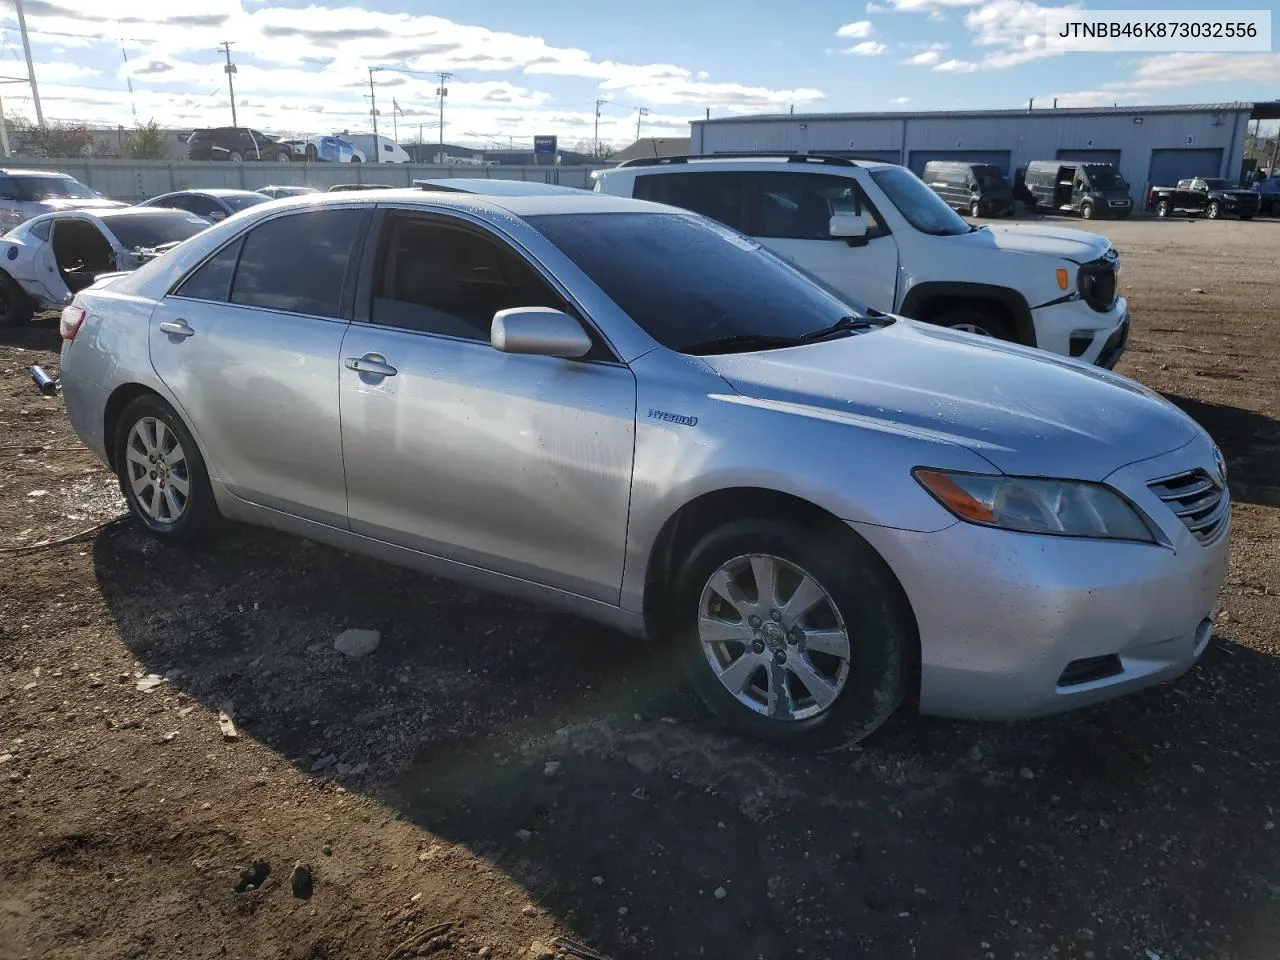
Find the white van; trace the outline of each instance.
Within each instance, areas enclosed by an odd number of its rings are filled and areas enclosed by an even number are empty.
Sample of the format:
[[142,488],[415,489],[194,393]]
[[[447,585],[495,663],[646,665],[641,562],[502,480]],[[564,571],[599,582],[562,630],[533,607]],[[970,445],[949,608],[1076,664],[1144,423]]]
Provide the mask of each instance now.
[[408,163],[412,159],[395,141],[379,134],[376,138],[373,134],[350,134],[345,132],[336,135],[347,141],[364,154],[365,162],[398,163]]

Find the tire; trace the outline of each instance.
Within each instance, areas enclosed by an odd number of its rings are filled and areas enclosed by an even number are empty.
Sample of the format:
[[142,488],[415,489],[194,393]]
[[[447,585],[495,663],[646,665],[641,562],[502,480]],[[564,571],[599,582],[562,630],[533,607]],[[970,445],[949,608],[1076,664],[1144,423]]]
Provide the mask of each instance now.
[[1156,206],[1156,215],[1160,218],[1168,218],[1172,212],[1172,208],[1170,204],[1167,200],[1160,200]]
[[[163,543],[186,544],[200,540],[212,531],[219,518],[204,462],[192,435],[172,407],[158,396],[147,394],[134,399],[122,411],[115,433],[114,457],[117,476],[130,510],[151,536]],[[152,461],[151,456],[163,454],[162,461]],[[164,467],[161,477],[151,468]],[[182,495],[182,483],[186,486],[185,500]]]
[[314,144],[308,144],[306,148],[306,160],[309,162],[316,162],[318,155],[317,150]]
[[353,156],[350,161],[351,163],[358,164],[362,162],[359,157]]
[[289,163],[292,159],[289,152],[283,151],[278,151],[275,158],[278,163]]
[[1088,220],[1094,219],[1095,215],[1095,210],[1093,204],[1089,203],[1085,203],[1081,207],[1080,213],[1082,218]]
[[970,202],[969,209],[969,214],[971,218],[978,218],[981,214],[981,209],[980,204],[977,200]]
[[[705,535],[692,550],[674,582],[675,636],[689,681],[714,717],[748,738],[804,749],[825,748],[862,740],[885,723],[905,698],[915,642],[913,623],[895,580],[878,556],[861,539],[851,544],[789,523],[770,520],[733,521]],[[777,593],[793,601],[801,583],[816,584],[817,603],[794,620],[774,620],[754,587],[753,572],[767,561]],[[717,578],[721,584],[737,583],[737,607],[715,588]],[[729,681],[742,691],[735,694],[719,677],[730,670]],[[823,646],[840,653],[807,648],[821,635]],[[760,610],[759,626],[747,619]],[[742,587],[752,583],[750,595]]]
[[242,154],[238,151],[230,151],[226,159],[230,162],[242,162],[244,158]]
[[1008,320],[1003,316],[980,305],[975,304],[953,307],[927,320],[932,324],[1005,341],[1015,341],[1014,332]]
[[14,279],[5,272],[0,271],[0,327],[26,325],[31,319],[34,312],[34,305],[31,299]]
[[1208,206],[1205,214],[1207,219],[1219,219],[1221,216],[1221,209],[1220,204],[1216,201],[1212,201]]

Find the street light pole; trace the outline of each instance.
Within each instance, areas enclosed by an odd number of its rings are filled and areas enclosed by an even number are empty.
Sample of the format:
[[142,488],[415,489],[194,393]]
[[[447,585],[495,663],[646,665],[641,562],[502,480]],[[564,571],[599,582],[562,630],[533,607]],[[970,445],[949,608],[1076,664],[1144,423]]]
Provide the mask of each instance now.
[[636,140],[639,141],[641,132],[641,124],[643,117],[647,116],[650,112],[649,108],[640,107],[638,110],[637,123]]
[[376,96],[374,78],[374,72],[379,68],[373,67],[368,68],[369,79],[371,110],[373,133],[373,139],[374,163],[380,162],[381,146],[378,136],[377,121],[378,112],[376,106]]
[[595,106],[594,135],[593,133],[594,149],[594,155],[598,158],[600,154],[600,146],[598,133],[599,121],[601,115],[600,108],[607,100],[598,98],[594,101]]
[[24,50],[28,73],[28,79],[31,87],[33,103],[38,125],[41,130],[45,130],[45,124],[36,78],[23,5],[23,0],[15,0],[16,13],[19,24]]

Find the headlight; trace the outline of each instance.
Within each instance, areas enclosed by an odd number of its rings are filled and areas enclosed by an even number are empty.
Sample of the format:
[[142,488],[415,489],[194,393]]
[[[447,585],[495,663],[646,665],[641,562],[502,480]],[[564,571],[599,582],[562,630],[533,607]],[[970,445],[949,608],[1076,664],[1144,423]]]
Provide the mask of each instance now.
[[960,519],[976,524],[1029,533],[1127,540],[1154,543],[1155,539],[1147,525],[1132,506],[1117,493],[1104,485],[1089,482],[949,472],[919,468],[912,472],[916,480],[948,510]]

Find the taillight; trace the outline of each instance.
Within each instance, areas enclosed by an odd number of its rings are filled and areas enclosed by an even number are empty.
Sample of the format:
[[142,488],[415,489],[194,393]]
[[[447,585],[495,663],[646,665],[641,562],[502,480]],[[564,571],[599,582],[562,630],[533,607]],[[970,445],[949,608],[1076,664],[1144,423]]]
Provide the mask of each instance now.
[[65,307],[61,314],[60,325],[60,333],[63,341],[73,341],[80,330],[86,316],[86,311],[82,308],[73,305]]

